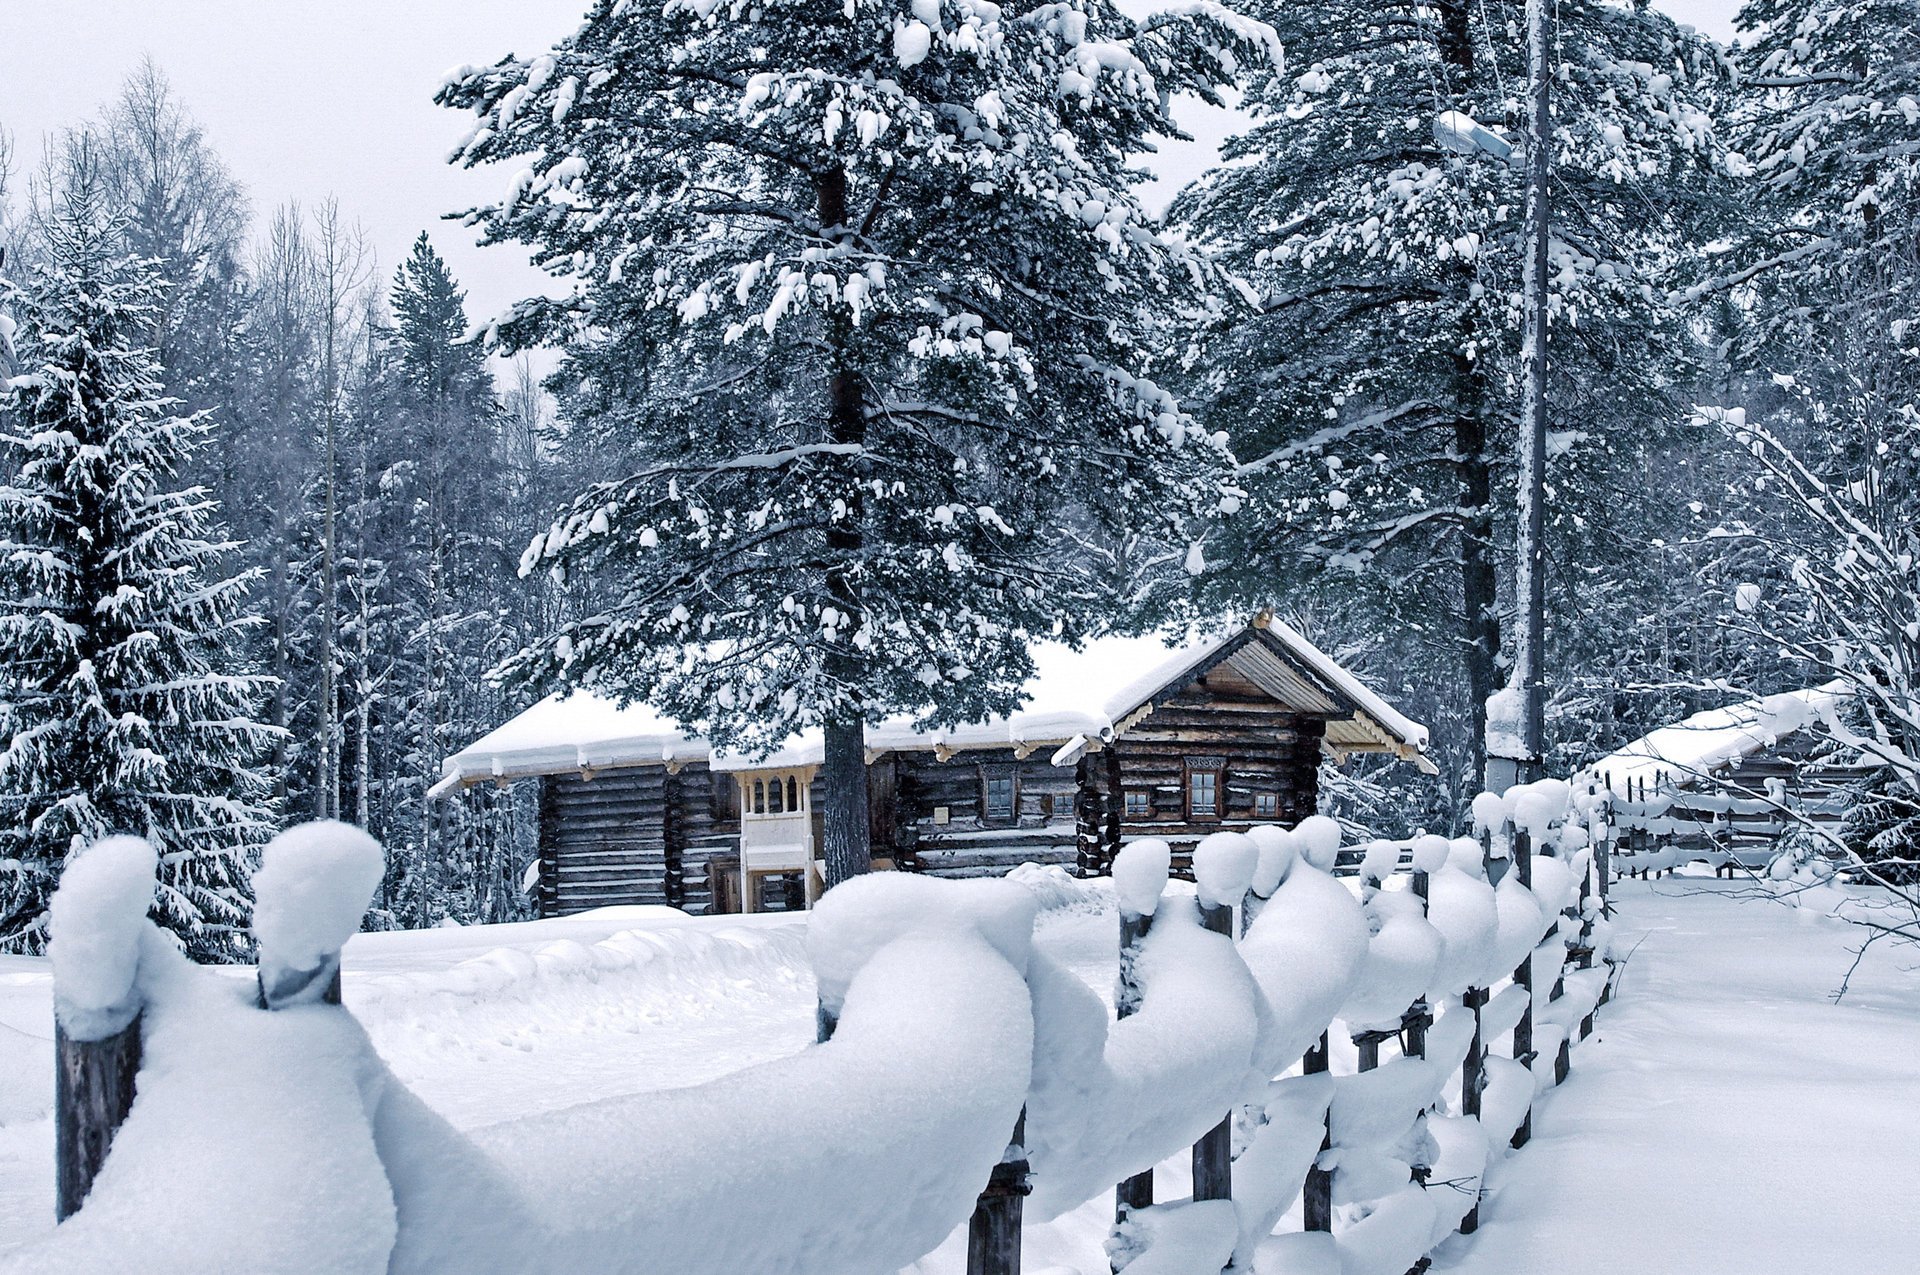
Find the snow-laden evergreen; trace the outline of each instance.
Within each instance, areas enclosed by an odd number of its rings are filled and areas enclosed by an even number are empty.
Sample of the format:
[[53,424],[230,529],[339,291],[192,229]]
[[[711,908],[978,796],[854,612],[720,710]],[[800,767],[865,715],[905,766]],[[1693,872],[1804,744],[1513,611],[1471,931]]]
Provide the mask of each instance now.
[[[1253,503],[1223,559],[1233,562],[1232,594],[1327,571],[1327,587],[1397,616],[1435,650],[1435,672],[1464,691],[1459,708],[1482,736],[1482,703],[1498,681],[1504,552],[1520,374],[1525,28],[1519,3],[1385,5],[1319,0],[1252,4],[1247,11],[1272,23],[1289,49],[1287,72],[1264,77],[1248,100],[1254,126],[1225,146],[1226,161],[1180,198],[1175,214],[1258,286],[1260,314],[1216,333],[1192,371],[1206,419],[1230,430]],[[1704,198],[1717,151],[1711,114],[1722,73],[1712,46],[1646,7],[1584,2],[1556,5],[1550,309],[1549,517],[1556,556],[1595,545],[1642,479],[1645,439],[1677,410],[1670,390],[1700,350],[1667,296],[1694,202]],[[1461,153],[1474,123],[1512,155]]]
[[763,749],[801,728],[826,728],[829,864],[864,867],[858,799],[862,721],[905,710],[949,722],[1003,709],[1030,672],[1028,637],[1104,622],[1139,536],[1181,565],[1203,519],[1234,503],[1224,438],[1201,431],[1173,395],[1145,375],[1154,344],[1148,318],[1219,307],[1229,291],[1216,269],[1143,215],[1129,163],[1175,129],[1165,110],[1169,93],[1213,95],[1240,63],[1278,56],[1271,31],[1207,2],[1137,24],[1103,1],[1004,7],[976,0],[637,4],[600,0],[579,30],[545,55],[452,74],[440,100],[476,115],[457,160],[524,163],[499,203],[470,214],[490,240],[520,240],[570,286],[560,299],[526,301],[497,330],[508,343],[564,342],[573,428],[620,435],[628,460],[585,492],[528,549],[522,569],[602,586],[601,604],[510,663],[513,678],[641,695],[728,745]]
[[179,475],[211,427],[204,415],[177,416],[159,390],[152,338],[159,282],[151,262],[123,255],[121,232],[83,151],[43,215],[43,256],[16,299],[18,364],[0,399],[0,821],[0,950],[34,951],[45,945],[45,906],[65,862],[82,844],[116,832],[145,836],[159,849],[161,868],[156,914],[198,955],[230,954],[246,915],[249,854],[270,829],[269,779],[260,767],[272,733],[253,718],[266,685],[236,659],[237,638],[251,624],[245,576],[230,574],[213,500]]
[[518,880],[530,854],[528,820],[517,820],[509,795],[489,789],[464,800],[435,802],[425,796],[445,756],[498,723],[515,706],[480,675],[540,632],[513,571],[525,524],[509,498],[501,448],[502,418],[481,346],[468,342],[464,293],[423,234],[393,276],[391,326],[379,328],[366,384],[353,395],[341,478],[350,495],[343,516],[341,627],[343,753],[351,762],[342,790],[353,793],[352,817],[380,834],[389,848],[388,873],[376,906],[393,925],[408,927],[455,920],[513,920],[526,911]]
[[1727,129],[1748,165],[1750,193],[1732,238],[1737,248],[1723,271],[1699,285],[1703,290],[1751,283],[1756,306],[1747,315],[1758,334],[1780,340],[1772,352],[1776,362],[1798,362],[1811,344],[1826,347],[1834,333],[1822,322],[1884,262],[1882,255],[1914,221],[1916,186],[1915,150],[1920,138],[1920,9],[1909,0],[1748,0],[1736,18],[1746,46],[1738,52],[1742,92]]

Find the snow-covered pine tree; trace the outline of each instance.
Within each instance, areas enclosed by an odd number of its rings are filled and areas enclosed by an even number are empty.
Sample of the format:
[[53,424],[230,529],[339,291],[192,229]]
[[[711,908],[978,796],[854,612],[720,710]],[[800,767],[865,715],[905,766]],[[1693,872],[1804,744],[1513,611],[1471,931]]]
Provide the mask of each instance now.
[[424,233],[396,273],[391,293],[392,325],[380,331],[374,371],[354,414],[364,465],[358,495],[348,513],[347,592],[355,602],[346,642],[356,677],[368,687],[354,707],[364,714],[350,753],[378,752],[378,760],[365,768],[370,816],[392,853],[382,906],[403,926],[426,926],[450,916],[463,921],[502,921],[522,915],[518,863],[524,860],[525,821],[516,819],[512,795],[485,789],[458,799],[429,803],[425,794],[447,752],[497,724],[511,706],[482,676],[494,664],[517,651],[526,635],[513,623],[514,564],[526,533],[507,497],[511,480],[501,450],[503,420],[481,345],[468,341],[464,294]]
[[1218,303],[1222,276],[1142,214],[1130,164],[1175,129],[1165,103],[1182,91],[1212,98],[1240,64],[1277,54],[1271,32],[1204,0],[1137,24],[1104,0],[999,5],[977,0],[598,1],[579,30],[547,54],[454,73],[439,100],[477,116],[458,161],[526,163],[501,202],[470,214],[491,241],[521,241],[574,288],[562,299],[525,301],[497,330],[509,345],[562,342],[571,357],[570,427],[620,435],[631,465],[584,492],[527,553],[522,567],[597,580],[606,603],[509,663],[510,678],[646,698],[732,747],[755,750],[812,727],[825,734],[826,858],[833,882],[867,868],[864,723],[898,712],[954,722],[1013,705],[1033,634],[1080,633],[1113,606],[1083,541],[1113,544],[1140,528],[1184,545],[1194,522],[1233,502],[1223,440],[1198,430],[1177,399],[1143,374],[1155,344],[1142,317]]
[[1750,44],[1738,53],[1741,92],[1727,132],[1751,168],[1744,206],[1723,271],[1695,286],[1702,292],[1737,285],[1753,317],[1751,349],[1772,351],[1776,363],[1804,364],[1808,353],[1829,348],[1834,312],[1887,265],[1882,247],[1912,230],[1916,211],[1916,149],[1920,144],[1920,14],[1911,0],[1747,0],[1735,22]]
[[45,943],[45,905],[66,860],[83,843],[106,833],[135,832],[155,841],[163,863],[157,914],[202,958],[232,954],[247,916],[248,849],[272,830],[268,780],[259,767],[271,732],[252,718],[265,680],[234,666],[235,635],[248,623],[245,577],[227,576],[211,499],[177,477],[208,426],[203,416],[176,417],[159,391],[151,342],[159,284],[150,262],[127,258],[88,150],[81,147],[41,217],[44,251],[20,298],[19,367],[0,397],[0,448],[7,480],[0,488],[0,906],[0,950],[35,951]]
[[[1213,334],[1190,391],[1205,421],[1230,429],[1252,503],[1236,525],[1226,589],[1262,596],[1275,580],[1313,579],[1397,617],[1451,667],[1476,741],[1501,662],[1499,565],[1510,536],[1495,516],[1510,478],[1519,384],[1522,175],[1518,165],[1441,144],[1440,117],[1448,111],[1516,140],[1526,87],[1523,6],[1510,0],[1372,4],[1345,0],[1255,0],[1248,12],[1272,23],[1289,51],[1288,74],[1264,76],[1248,97],[1255,125],[1225,147],[1227,162],[1176,202],[1175,217],[1258,286],[1259,314]],[[1646,6],[1572,0],[1558,4],[1554,139],[1549,534],[1559,545],[1591,534],[1636,487],[1650,434],[1675,412],[1667,393],[1692,352],[1691,335],[1667,303],[1667,281],[1683,240],[1676,222],[1701,191],[1713,143],[1708,121],[1718,69],[1712,48]]]

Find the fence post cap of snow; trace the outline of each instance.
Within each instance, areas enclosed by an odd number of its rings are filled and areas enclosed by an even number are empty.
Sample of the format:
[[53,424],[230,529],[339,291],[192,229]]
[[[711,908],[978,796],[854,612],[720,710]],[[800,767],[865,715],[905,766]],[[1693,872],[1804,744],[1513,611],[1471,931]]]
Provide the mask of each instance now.
[[1138,916],[1154,915],[1171,873],[1172,848],[1165,840],[1146,838],[1124,844],[1114,858],[1112,872],[1116,897],[1122,912]]
[[1245,833],[1234,831],[1219,831],[1200,839],[1193,854],[1193,866],[1198,896],[1202,904],[1215,907],[1231,907],[1244,899],[1258,866],[1259,852],[1257,844]]
[[358,929],[384,873],[385,857],[381,844],[361,829],[335,820],[318,820],[290,827],[269,841],[253,879],[256,899],[253,930],[258,943],[261,1001],[270,1008],[322,1000],[339,968],[340,950]]
[[151,844],[138,836],[110,836],[86,848],[66,866],[49,906],[50,954],[53,969],[56,1015],[68,1037],[82,1041],[101,1040],[124,1029],[139,1012],[138,971],[143,936],[151,927],[148,916],[155,894],[157,855]]
[[1507,818],[1507,804],[1500,794],[1483,791],[1472,798],[1471,813],[1474,826],[1481,832],[1492,833],[1498,831]]
[[809,915],[807,944],[816,979],[820,1008],[837,1018],[854,977],[876,953],[895,940],[915,933],[966,930],[979,934],[1024,976],[1028,968],[1039,900],[1032,890],[1012,881],[990,878],[954,880],[894,872],[858,875],[826,892]]
[[1257,825],[1247,830],[1246,834],[1256,846],[1258,853],[1254,875],[1249,887],[1254,894],[1262,898],[1270,898],[1285,879],[1294,864],[1298,852],[1296,840],[1291,832],[1275,825]]
[[1442,870],[1448,862],[1453,849],[1452,843],[1446,838],[1433,833],[1415,837],[1411,846],[1412,867],[1415,871],[1433,874]]
[[1343,833],[1337,821],[1325,815],[1314,815],[1301,820],[1292,831],[1303,858],[1312,866],[1324,872],[1331,872],[1335,866]]

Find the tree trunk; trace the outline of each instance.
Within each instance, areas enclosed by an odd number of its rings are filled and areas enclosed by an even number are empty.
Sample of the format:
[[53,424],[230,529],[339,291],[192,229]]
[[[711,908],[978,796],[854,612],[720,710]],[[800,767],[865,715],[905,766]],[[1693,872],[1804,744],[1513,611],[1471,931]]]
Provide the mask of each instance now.
[[[1462,528],[1459,553],[1463,632],[1462,650],[1467,684],[1473,753],[1473,785],[1482,782],[1486,769],[1487,701],[1495,689],[1497,661],[1501,645],[1496,572],[1493,547],[1492,474],[1485,421],[1480,413],[1480,396],[1474,391],[1455,420],[1455,444],[1459,457],[1462,508],[1470,511]],[[1470,378],[1476,375],[1469,369],[1462,374]]]
[[[1469,511],[1461,531],[1459,566],[1461,577],[1462,655],[1467,686],[1473,751],[1471,784],[1477,787],[1485,773],[1486,701],[1495,689],[1496,666],[1501,644],[1492,517],[1493,481],[1486,402],[1479,364],[1461,352],[1454,355],[1455,437],[1462,509]],[[1439,50],[1453,90],[1463,94],[1471,87],[1475,70],[1474,45],[1469,4],[1462,0],[1441,5]],[[1470,312],[1465,311],[1458,349],[1463,351],[1479,342]],[[1461,269],[1457,284],[1463,290],[1474,282],[1472,269]]]
[[870,830],[863,722],[858,718],[826,724],[822,775],[824,791],[823,817],[825,874],[828,888],[869,870],[871,861]]
[[[846,516],[832,525],[826,535],[829,563],[826,591],[831,605],[844,616],[835,650],[826,657],[826,670],[840,698],[840,711],[824,726],[823,809],[825,876],[828,889],[871,867],[871,830],[864,736],[863,670],[852,640],[864,617],[857,573],[864,546],[864,506],[858,482],[845,488]],[[864,444],[866,430],[861,380],[852,363],[853,328],[845,312],[835,312],[829,319],[828,441],[837,444]],[[848,184],[845,169],[837,165],[818,177],[817,192],[821,235],[835,242],[847,233]]]
[[1544,474],[1546,465],[1548,300],[1550,215],[1548,187],[1551,161],[1551,70],[1550,15],[1546,0],[1528,0],[1529,120],[1525,214],[1526,255],[1524,268],[1525,322],[1523,357],[1523,419],[1519,450],[1518,527],[1515,604],[1518,619],[1512,679],[1524,698],[1522,725],[1523,781],[1541,778],[1545,748],[1545,697]]

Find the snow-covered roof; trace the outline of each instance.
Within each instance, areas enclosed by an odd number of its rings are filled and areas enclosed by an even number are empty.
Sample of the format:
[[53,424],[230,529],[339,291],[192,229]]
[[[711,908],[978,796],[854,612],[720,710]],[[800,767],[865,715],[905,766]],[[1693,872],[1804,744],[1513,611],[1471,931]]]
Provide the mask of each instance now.
[[[1263,618],[1254,625],[1169,645],[1162,637],[1101,637],[1074,648],[1061,643],[1041,643],[1032,650],[1037,671],[1024,688],[1024,706],[1008,715],[956,726],[926,727],[900,716],[869,726],[865,743],[875,752],[1053,746],[1057,763],[1068,764],[1089,743],[1122,734],[1161,691],[1186,683],[1201,667],[1227,661],[1280,700],[1302,710],[1330,715],[1328,742],[1337,752],[1390,751],[1430,769],[1423,755],[1428,730],[1404,716],[1285,623]],[[819,764],[823,742],[817,730],[792,737],[770,754],[738,755],[714,748],[643,703],[623,706],[593,693],[580,691],[543,700],[448,758],[434,792],[489,779],[702,760],[719,771]]]
[[1628,795],[1629,782],[1681,782],[1710,775],[1720,768],[1775,745],[1780,740],[1834,712],[1843,700],[1844,682],[1834,681],[1822,686],[1776,694],[1699,712],[1677,723],[1661,727],[1592,765],[1591,772],[1620,796]]

